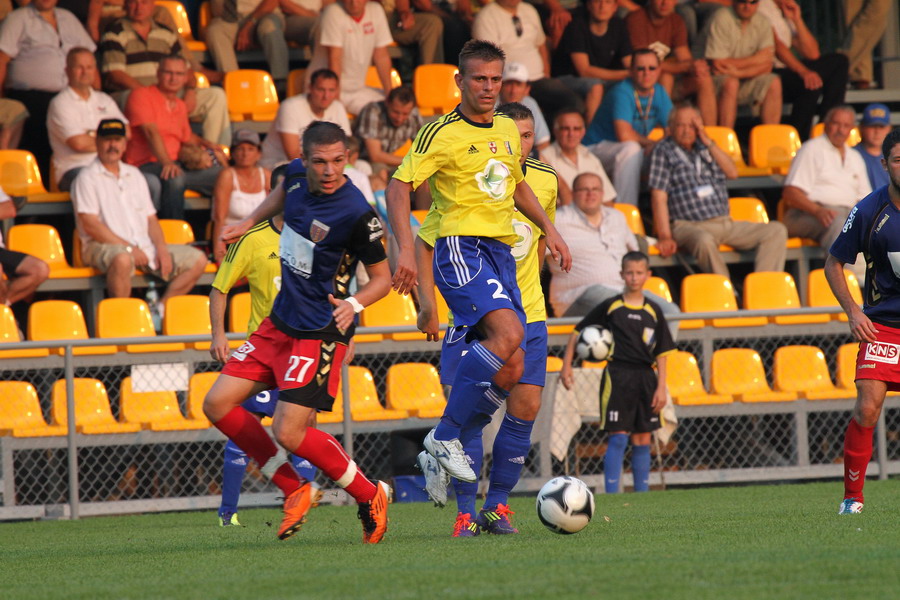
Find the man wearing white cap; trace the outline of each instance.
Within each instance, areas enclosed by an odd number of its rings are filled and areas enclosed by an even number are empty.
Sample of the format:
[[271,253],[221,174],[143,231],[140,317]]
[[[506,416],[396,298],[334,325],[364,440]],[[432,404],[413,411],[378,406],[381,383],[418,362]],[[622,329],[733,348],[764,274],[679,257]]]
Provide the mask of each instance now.
[[534,98],[529,95],[531,88],[528,69],[524,64],[516,62],[510,62],[505,65],[503,76],[503,83],[498,104],[503,104],[515,102],[521,103],[530,109],[534,117],[534,129],[535,141],[534,146],[536,150],[540,151],[546,148],[550,143],[550,131],[540,108]]

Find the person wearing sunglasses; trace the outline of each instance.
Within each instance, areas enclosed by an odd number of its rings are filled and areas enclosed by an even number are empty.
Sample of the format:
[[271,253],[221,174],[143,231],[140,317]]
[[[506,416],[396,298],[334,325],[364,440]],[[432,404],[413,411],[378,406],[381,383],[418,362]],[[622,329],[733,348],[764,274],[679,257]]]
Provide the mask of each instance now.
[[718,125],[734,129],[738,106],[749,106],[754,116],[758,116],[763,124],[780,123],[782,108],[782,87],[780,78],[773,72],[775,48],[772,27],[769,21],[762,15],[758,14],[759,0],[735,0],[733,6],[718,10],[707,22],[700,47],[704,49],[704,57],[709,61],[718,100]]

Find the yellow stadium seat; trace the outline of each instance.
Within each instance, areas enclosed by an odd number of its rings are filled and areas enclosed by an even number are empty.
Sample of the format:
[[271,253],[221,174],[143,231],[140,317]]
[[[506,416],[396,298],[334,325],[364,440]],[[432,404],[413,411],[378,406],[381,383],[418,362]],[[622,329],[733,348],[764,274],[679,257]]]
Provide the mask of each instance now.
[[664,138],[666,133],[664,128],[659,126],[652,129],[648,135],[647,138],[652,141],[658,141]]
[[[83,314],[79,305],[74,302],[66,300],[44,300],[33,303],[29,308],[28,325],[28,339],[34,341],[75,340],[85,340],[89,338]],[[117,346],[89,346],[73,348],[73,355],[114,354],[117,350]],[[65,355],[65,349],[61,347],[51,347],[51,353]]]
[[739,177],[758,176],[762,176],[770,174],[770,170],[767,168],[748,166],[744,160],[737,135],[732,128],[717,126],[705,126],[704,128],[707,134],[716,145],[727,153],[737,167]]
[[453,110],[460,101],[460,91],[455,82],[455,76],[458,72],[458,68],[454,65],[442,64],[426,64],[418,66],[415,70],[413,84],[419,112],[424,116],[443,115]]
[[755,223],[768,223],[769,219],[767,211],[763,202],[757,198],[751,197],[734,197],[729,199],[730,218],[736,221],[747,221]]
[[199,71],[194,71],[195,81],[195,87],[198,89],[202,89],[209,88],[211,84],[207,76],[203,73]]
[[730,348],[715,351],[712,358],[711,369],[712,376],[711,393],[731,395],[737,400],[743,402],[763,402],[789,401],[797,399],[797,394],[793,392],[776,392],[769,387],[759,354],[755,350],[744,348]]
[[57,279],[89,277],[100,274],[95,269],[84,267],[79,268],[70,266],[67,260],[59,234],[54,226],[39,224],[21,224],[12,226],[7,235],[7,247],[12,250],[35,256],[47,263],[50,269],[50,279]]
[[[343,398],[342,393],[343,379],[339,385],[332,408],[332,412],[318,412],[316,416],[317,422],[318,424],[341,423],[344,419]],[[352,365],[349,369],[354,369]]]
[[388,369],[386,381],[386,408],[408,411],[409,415],[421,418],[436,418],[441,416],[446,406],[446,402],[438,373],[433,365],[426,363],[400,363],[392,366]]
[[554,356],[548,356],[547,358],[546,373],[557,373],[561,371],[563,365],[563,361],[560,357]]
[[[814,247],[819,245],[817,241],[812,239],[806,238],[793,237],[788,239],[786,244],[786,248]],[[780,199],[777,204],[776,208],[777,216],[777,220],[784,223],[784,217],[785,207],[783,199]]]
[[[166,243],[178,245],[191,245],[195,243],[196,239],[192,228],[186,221],[177,219],[158,219]],[[214,273],[218,270],[214,262],[208,262],[203,272]]]
[[230,301],[229,324],[229,332],[247,333],[251,310],[251,297],[249,292],[243,292],[234,295]]
[[802,398],[813,400],[849,398],[848,391],[836,388],[833,384],[823,352],[818,347],[803,345],[782,346],[775,351],[773,373],[773,386],[776,391],[795,392]]
[[[209,297],[200,295],[182,295],[169,297],[166,301],[163,322],[163,335],[202,335],[211,336],[211,325],[209,313]],[[186,345],[199,350],[208,350],[211,345],[210,341],[189,343]]]
[[[369,369],[359,366],[350,366],[348,370],[351,401],[351,417],[355,421],[392,420],[408,418],[409,414],[406,410],[386,409],[380,403],[373,377]],[[342,402],[340,391],[335,400],[336,405]]]
[[605,369],[607,365],[607,360],[597,362],[584,360],[581,364],[581,368],[586,369]]
[[[368,67],[365,82],[366,86],[381,90],[383,87],[376,68],[373,64]],[[402,81],[397,69],[392,68],[390,71],[391,89],[402,86]]]
[[121,413],[123,418],[126,422],[140,424],[142,428],[154,431],[166,431],[206,429],[209,422],[185,418],[181,412],[175,391],[159,391],[137,392],[132,389],[132,377],[125,377],[121,383],[120,392]]
[[754,126],[751,130],[749,142],[751,166],[769,168],[775,173],[786,174],[793,159],[800,147],[801,141],[797,130],[790,125],[778,124],[762,124]]
[[156,0],[155,4],[166,9],[172,17],[176,26],[178,32],[183,38],[188,49],[195,52],[205,52],[207,48],[205,43],[195,39],[192,33],[188,16],[185,7],[181,2],[172,0]]
[[26,150],[7,150],[0,150],[0,186],[9,196],[27,196],[29,204],[57,202],[67,202],[71,200],[68,192],[48,192],[44,185],[34,156]]
[[652,293],[672,303],[672,298],[670,289],[665,279],[651,275],[644,284],[643,289]]
[[289,98],[303,93],[305,86],[305,69],[294,69],[289,72],[287,80],[287,86],[286,93]]
[[11,435],[15,437],[36,437],[65,435],[67,431],[64,427],[48,425],[44,419],[36,391],[31,383],[19,381],[0,381],[0,397],[3,401],[0,411],[0,436]]
[[666,381],[668,389],[674,403],[682,406],[732,403],[733,399],[731,395],[717,394],[709,394],[705,389],[696,359],[692,353],[680,351],[666,354]]
[[419,223],[421,225],[424,221],[429,211],[428,209],[418,209],[416,210],[412,210],[411,213],[416,219]]
[[838,350],[836,362],[836,377],[838,389],[841,389],[850,392],[852,397],[856,395],[856,386],[855,382],[856,368],[856,361],[859,350],[859,342],[854,342],[841,345]]
[[[140,431],[141,425],[134,423],[122,423],[117,421],[112,413],[106,388],[100,380],[89,378],[75,378],[73,382],[74,388],[76,422],[76,430],[81,434],[130,433]],[[67,428],[67,402],[66,379],[59,379],[53,385],[51,395],[51,413],[54,424]]]
[[224,88],[226,93],[230,117],[232,122],[250,121],[271,121],[275,119],[279,105],[274,83],[270,74],[266,71],[249,69],[240,69],[225,73]]
[[[738,307],[732,284],[728,279],[721,275],[704,273],[687,275],[682,281],[681,294],[681,312],[708,312],[737,311]],[[696,329],[710,324],[716,327],[760,326],[766,324],[766,317],[737,317],[739,318],[692,319],[680,320],[680,329]]]
[[[755,272],[747,275],[744,281],[743,299],[745,309],[793,309],[802,307],[793,277],[789,274],[784,272]],[[811,315],[779,316],[769,317],[769,321],[778,324],[824,323],[830,321],[830,316],[825,314],[813,314]]]
[[202,373],[196,373],[192,375],[189,382],[188,401],[187,405],[188,411],[188,418],[198,421],[205,421],[209,426],[211,424],[203,411],[203,403],[206,395],[220,374],[219,372],[204,372]]
[[205,39],[205,31],[211,19],[211,4],[209,0],[204,0],[200,5],[198,13],[198,37],[201,39]]
[[410,150],[412,146],[412,139],[408,139],[404,144],[392,152],[393,155],[402,158],[406,156]]
[[[824,269],[816,269],[809,272],[807,283],[807,302],[810,307],[837,307],[839,304],[830,287],[825,277]],[[858,305],[862,306],[863,300],[859,284],[855,274],[845,268],[844,274],[852,298]],[[829,315],[831,319],[847,322],[848,318],[844,312]]]
[[[391,289],[386,296],[366,308],[361,314],[361,325],[368,327],[407,326],[415,326],[417,321],[417,315],[411,295],[403,296]],[[384,334],[370,334],[355,337],[358,342],[369,341],[378,341],[385,338],[397,340],[421,340],[425,335],[418,331],[413,332]]]
[[[96,325],[98,338],[157,337],[148,305],[142,298],[109,298],[102,300],[98,303]],[[128,344],[120,346],[119,350],[131,353],[176,351],[182,351],[186,346],[182,343],[173,343],[148,343]]]
[[624,215],[627,223],[632,233],[636,235],[646,235],[644,224],[639,210],[636,206],[622,203],[614,203],[614,207]]
[[[0,349],[4,343],[16,343],[22,341],[19,329],[14,317],[12,310],[6,305],[0,305]],[[33,349],[7,350],[0,350],[0,359],[5,358],[18,358],[45,357],[49,355],[49,350],[46,348],[37,348]]]
[[[861,142],[861,135],[858,127],[854,127],[851,131],[848,138],[847,143],[848,146],[855,146]],[[811,138],[824,134],[825,123],[820,121],[813,126],[810,135]]]

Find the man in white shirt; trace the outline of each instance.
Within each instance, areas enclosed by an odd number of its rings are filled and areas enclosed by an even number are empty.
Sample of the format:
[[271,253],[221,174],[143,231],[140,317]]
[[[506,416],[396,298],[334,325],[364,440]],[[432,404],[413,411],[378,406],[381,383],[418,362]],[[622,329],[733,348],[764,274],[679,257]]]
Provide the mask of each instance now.
[[300,139],[303,132],[310,123],[317,120],[332,122],[338,125],[350,136],[351,131],[346,109],[343,103],[337,99],[340,85],[338,75],[331,70],[322,68],[314,72],[311,76],[307,93],[288,98],[280,104],[276,118],[271,125],[262,146],[261,166],[271,169],[278,165],[300,157]]
[[[363,107],[370,102],[382,100],[391,88],[390,71],[392,66],[387,46],[393,42],[383,7],[376,2],[364,0],[340,0],[323,8],[313,57],[308,66],[309,73],[325,68],[340,74],[340,99],[351,114],[358,114]],[[366,87],[365,82],[368,66],[373,64],[376,68],[383,90]]]
[[816,239],[823,248],[829,248],[842,229],[852,207],[871,191],[865,164],[860,155],[849,147],[846,142],[855,123],[855,111],[847,105],[839,105],[828,112],[825,119],[825,133],[804,143],[793,160],[786,179],[782,196],[785,210],[783,221],[787,227],[789,236]]
[[541,152],[541,160],[552,166],[556,171],[559,182],[559,206],[572,203],[572,188],[576,176],[582,173],[594,173],[602,180],[604,204],[611,205],[615,202],[617,194],[600,161],[588,148],[581,143],[585,135],[586,127],[582,114],[575,109],[566,109],[558,113],[554,121],[554,142]]
[[72,187],[72,198],[76,215],[76,224],[82,244],[82,256],[85,264],[106,273],[108,293],[112,297],[131,297],[131,276],[136,269],[165,281],[168,285],[157,307],[153,307],[161,317],[165,300],[170,297],[189,293],[203,272],[207,262],[206,256],[198,249],[185,245],[167,245],[157,219],[147,183],[141,171],[121,161],[126,145],[124,122],[118,119],[107,119],[100,122],[96,132],[97,158],[81,170]]
[[50,103],[47,118],[47,126],[53,154],[52,159],[54,175],[60,191],[68,191],[79,171],[96,157],[96,130],[101,119],[118,118],[126,122],[126,134],[128,122],[112,97],[103,92],[94,90],[92,86],[98,74],[96,60],[92,51],[83,47],[76,47],[68,52],[66,62],[66,72],[69,84]]

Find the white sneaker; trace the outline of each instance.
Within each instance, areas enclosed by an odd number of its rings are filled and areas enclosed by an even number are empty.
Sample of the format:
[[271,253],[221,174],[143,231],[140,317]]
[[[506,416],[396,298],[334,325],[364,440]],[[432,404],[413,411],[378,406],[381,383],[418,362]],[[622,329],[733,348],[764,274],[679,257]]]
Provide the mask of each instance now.
[[472,483],[477,481],[477,477],[468,462],[459,439],[455,439],[443,441],[434,439],[434,428],[425,437],[424,446],[427,452],[439,462],[449,475],[463,481]]
[[856,498],[847,498],[842,501],[839,510],[839,515],[858,514],[862,512],[863,507],[863,503]]
[[447,490],[450,483],[450,476],[437,460],[424,450],[417,457],[416,462],[419,469],[423,472],[425,479],[425,490],[430,498],[438,508],[442,508],[447,504]]

